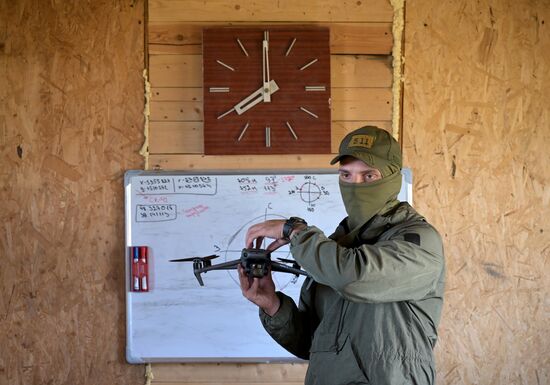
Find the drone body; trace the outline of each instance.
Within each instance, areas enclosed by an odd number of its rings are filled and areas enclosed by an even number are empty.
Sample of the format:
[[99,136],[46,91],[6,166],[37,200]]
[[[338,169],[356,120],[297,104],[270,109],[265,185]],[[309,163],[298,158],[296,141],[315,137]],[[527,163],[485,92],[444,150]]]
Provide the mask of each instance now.
[[[279,272],[290,273],[297,276],[302,275],[309,276],[295,261],[278,258],[282,262],[271,261],[271,252],[264,249],[244,248],[241,253],[240,259],[233,260],[218,264],[212,265],[211,260],[220,257],[217,255],[211,255],[203,257],[194,257],[170,260],[170,262],[193,262],[194,274],[201,286],[205,286],[200,274],[213,270],[227,270],[236,269],[240,264],[249,277],[261,278],[268,274],[269,270]],[[291,266],[285,264],[291,262]]]

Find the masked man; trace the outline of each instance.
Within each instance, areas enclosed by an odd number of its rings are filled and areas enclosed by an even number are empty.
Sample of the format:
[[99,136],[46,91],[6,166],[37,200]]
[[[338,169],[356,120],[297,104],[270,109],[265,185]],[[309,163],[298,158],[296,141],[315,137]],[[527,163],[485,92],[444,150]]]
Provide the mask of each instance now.
[[246,247],[259,247],[264,238],[274,239],[267,250],[274,250],[288,242],[294,258],[310,275],[302,287],[299,306],[288,296],[276,290],[270,274],[262,278],[248,278],[240,268],[240,284],[244,296],[259,306],[261,322],[269,334],[282,346],[296,356],[310,361],[304,384],[329,385],[370,384],[432,384],[436,381],[433,353],[442,306],[444,285],[444,258],[441,238],[436,230],[408,204],[397,200],[401,185],[402,160],[399,145],[389,133],[376,127],[367,126],[351,132],[342,141],[338,154],[330,164],[339,163],[339,185],[348,217],[341,222],[333,234],[328,237],[319,229],[296,217],[286,220],[272,220],[254,225],[247,230]]

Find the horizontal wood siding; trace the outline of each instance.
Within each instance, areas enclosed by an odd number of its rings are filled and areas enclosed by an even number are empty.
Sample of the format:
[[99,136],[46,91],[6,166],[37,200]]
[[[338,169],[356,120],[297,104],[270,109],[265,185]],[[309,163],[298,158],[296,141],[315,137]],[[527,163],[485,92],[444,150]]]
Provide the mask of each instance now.
[[[242,156],[220,157],[204,156],[202,56],[202,29],[213,26],[312,25],[329,27],[330,32],[331,70],[331,151],[336,152],[341,138],[348,132],[364,124],[374,124],[390,130],[392,101],[391,95],[392,75],[391,59],[393,10],[388,0],[379,0],[344,2],[332,0],[318,0],[314,5],[308,0],[280,1],[262,0],[251,2],[228,2],[224,0],[185,0],[150,0],[149,5],[148,36],[149,76],[151,88],[149,144],[150,167],[177,168],[210,168],[245,167],[248,161],[253,167],[270,168],[270,164],[281,166],[281,162],[273,163],[270,157],[252,157]],[[282,157],[285,167],[329,167],[325,160],[332,156],[303,156],[291,155]]]
[[215,21],[230,22],[298,22],[302,23],[309,22],[392,22],[393,14],[392,6],[388,0],[341,1],[337,0],[316,0],[313,5],[311,0],[283,0],[277,1],[267,0],[245,1],[240,2],[223,0],[188,0],[184,1],[174,0],[149,0],[149,17],[151,22],[211,22]]
[[[390,55],[392,47],[392,38],[391,23],[387,22],[379,23],[364,22],[356,23],[320,23],[312,22],[306,24],[330,27],[330,50],[332,54],[359,54]],[[148,36],[149,42],[149,54],[202,54],[202,31],[203,27],[224,26],[236,26],[259,25],[255,23],[200,23],[196,22],[182,23],[153,22],[149,26]],[[287,25],[292,25],[297,23],[281,23]]]

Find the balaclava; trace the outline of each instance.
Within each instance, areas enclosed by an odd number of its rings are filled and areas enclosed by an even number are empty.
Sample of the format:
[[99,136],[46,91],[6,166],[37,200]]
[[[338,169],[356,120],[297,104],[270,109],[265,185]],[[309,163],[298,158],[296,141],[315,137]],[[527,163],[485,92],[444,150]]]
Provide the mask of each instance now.
[[371,167],[378,169],[382,175],[382,179],[371,183],[349,183],[340,181],[340,190],[348,217],[348,226],[351,231],[357,230],[377,214],[383,213],[385,208],[394,203],[401,188],[401,173],[402,161],[400,148],[398,142],[385,130],[372,126],[365,126],[348,134],[341,142],[338,155],[330,163],[334,164],[347,155],[361,160]]

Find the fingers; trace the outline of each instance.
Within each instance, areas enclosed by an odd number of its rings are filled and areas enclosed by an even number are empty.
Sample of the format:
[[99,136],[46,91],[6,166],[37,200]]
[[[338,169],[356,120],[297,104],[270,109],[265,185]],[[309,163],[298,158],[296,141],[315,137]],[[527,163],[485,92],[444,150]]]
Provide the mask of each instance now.
[[277,311],[280,306],[280,301],[276,293],[276,290],[271,273],[271,267],[267,274],[261,278],[255,277],[248,277],[243,267],[239,264],[238,271],[242,293],[244,297],[264,310],[267,314],[272,315]]
[[254,246],[254,241],[256,241],[256,248],[260,248],[264,238],[280,239],[282,235],[282,230],[285,220],[269,220],[264,222],[256,224],[250,227],[247,232],[245,241],[246,247],[250,248]]
[[247,231],[245,242],[247,248],[252,248],[254,239],[256,239],[256,234],[255,227],[258,225],[252,225]]
[[255,277],[252,279],[252,283],[250,287],[250,291],[253,293],[258,293],[259,288],[260,284],[260,278]]
[[281,238],[274,241],[270,244],[267,246],[266,250],[271,251],[277,250],[279,248],[284,245],[288,244],[289,242],[288,240]]
[[256,239],[256,248],[260,249],[263,242],[264,238],[265,237],[261,236],[257,238]]
[[247,232],[246,237],[246,246],[251,249],[254,245],[254,240],[256,240],[257,248],[261,247],[261,243],[265,237],[270,237],[267,230],[267,222],[256,224],[250,227]]
[[250,285],[249,278],[244,271],[243,267],[240,265],[238,265],[238,272],[240,285],[242,293],[246,296],[245,294],[250,290]]

